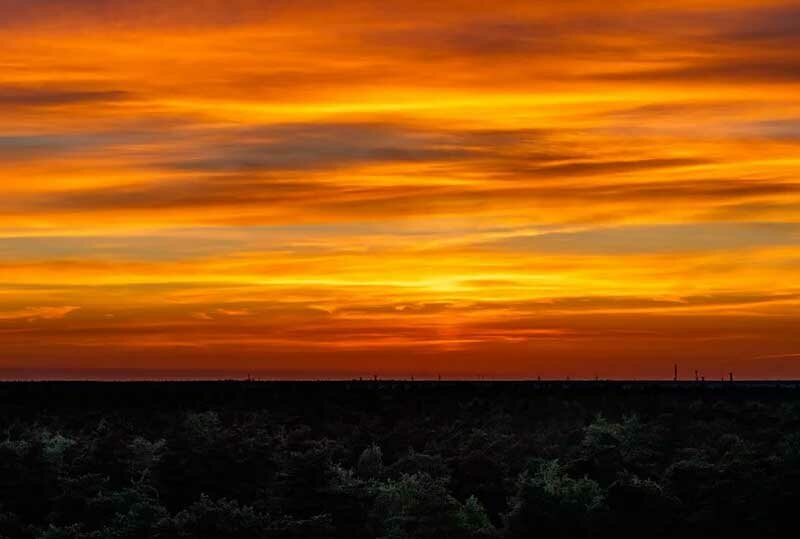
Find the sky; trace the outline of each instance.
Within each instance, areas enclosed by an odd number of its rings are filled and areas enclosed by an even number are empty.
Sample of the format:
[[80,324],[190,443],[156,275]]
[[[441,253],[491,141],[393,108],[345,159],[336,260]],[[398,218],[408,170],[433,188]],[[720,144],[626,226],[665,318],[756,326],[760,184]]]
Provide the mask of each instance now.
[[238,0],[0,0],[0,378],[15,378],[386,378],[671,378],[674,363],[683,379],[728,377],[800,379],[800,3],[770,0],[564,1],[557,2]]

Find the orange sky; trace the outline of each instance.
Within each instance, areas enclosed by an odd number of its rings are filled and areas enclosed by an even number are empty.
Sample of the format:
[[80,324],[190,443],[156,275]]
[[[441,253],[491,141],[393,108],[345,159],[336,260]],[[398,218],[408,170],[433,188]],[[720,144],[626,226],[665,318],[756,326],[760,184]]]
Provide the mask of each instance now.
[[0,0],[0,377],[204,377],[208,376],[321,377],[381,376],[670,378],[674,362],[688,379],[696,368],[711,379],[733,370],[738,377],[800,377],[800,29],[800,3],[758,0],[593,2],[357,1]]

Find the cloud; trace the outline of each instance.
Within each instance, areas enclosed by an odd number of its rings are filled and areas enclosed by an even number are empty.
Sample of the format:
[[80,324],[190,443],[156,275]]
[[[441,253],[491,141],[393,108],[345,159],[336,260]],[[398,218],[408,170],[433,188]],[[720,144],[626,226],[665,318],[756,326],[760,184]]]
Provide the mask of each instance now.
[[700,357],[709,364],[800,349],[797,274],[800,261],[797,102],[797,7],[768,0],[677,0],[665,5],[626,0],[609,7],[584,0],[557,3],[450,1],[428,3],[394,2],[107,0],[0,1],[0,110],[0,314],[5,366],[99,369],[108,365],[183,368],[205,372],[252,367],[280,373],[440,370],[510,374],[586,372],[601,364],[632,376],[660,373],[659,364]]
[[771,44],[781,46],[791,43],[797,43],[800,39],[795,22],[800,16],[800,8],[790,4],[770,6],[741,11],[729,10],[722,15],[722,29],[717,30],[717,34],[726,42],[737,44],[758,45],[767,45]]
[[730,127],[733,133],[741,132],[746,135],[763,138],[769,138],[782,139],[792,141],[800,141],[800,118],[783,118],[779,119],[762,120],[735,124]]
[[125,100],[130,98],[130,94],[126,91],[116,90],[83,90],[75,89],[0,85],[0,108],[29,107],[43,107],[78,104],[110,102]]
[[248,309],[242,308],[238,309],[228,308],[218,308],[215,312],[221,315],[226,316],[231,316],[235,317],[244,316],[249,316],[253,313]]
[[151,234],[130,235],[56,236],[34,236],[0,237],[0,259],[40,259],[91,258],[153,260],[166,260],[184,257],[199,257],[241,249],[248,244],[247,239],[239,237],[214,237],[213,231],[195,230],[190,229],[181,231],[161,231]]
[[[375,186],[302,180],[283,175],[224,175],[188,180],[166,180],[143,185],[128,185],[41,194],[6,202],[5,209],[8,213],[88,212],[131,211],[150,213],[164,209],[189,211],[204,208],[216,208],[219,212],[212,214],[193,213],[190,218],[194,224],[266,224],[280,222],[285,215],[302,210],[307,219],[298,222],[385,220],[416,214],[433,215],[449,215],[467,212],[507,212],[534,208],[552,222],[610,222],[638,215],[662,215],[667,218],[672,207],[648,208],[645,204],[672,201],[686,203],[681,209],[711,216],[737,211],[744,216],[747,201],[767,197],[793,196],[798,193],[798,185],[781,180],[742,180],[712,179],[701,182],[683,181],[588,183],[545,183],[537,186],[539,178],[558,180],[572,176],[576,178],[604,174],[642,173],[668,166],[660,163],[650,170],[642,163],[627,163],[621,166],[609,163],[565,165],[568,172],[564,177],[551,171],[541,175],[536,171],[517,171],[508,178],[511,182],[486,183],[482,185],[428,185],[420,184]],[[490,168],[486,174],[502,178],[508,172],[495,172]],[[569,213],[557,210],[560,203],[569,208]],[[676,167],[687,166],[687,161],[678,161]],[[606,217],[600,217],[604,209],[610,211]],[[737,203],[741,203],[740,210],[733,210]]]
[[[395,123],[323,123],[317,122],[186,130],[187,141],[173,134],[163,141],[149,142],[145,133],[129,130],[77,137],[56,135],[7,138],[5,147],[29,147],[35,152],[54,147],[99,144],[92,155],[107,149],[154,175],[142,182],[64,190],[52,189],[5,202],[8,212],[93,211],[217,208],[245,208],[255,224],[259,219],[304,209],[316,211],[310,218],[373,219],[378,212],[390,218],[420,211],[430,214],[464,211],[477,205],[489,207],[519,206],[525,199],[536,205],[562,199],[636,199],[749,196],[756,193],[774,193],[792,188],[784,184],[733,182],[608,183],[596,184],[587,181],[593,177],[676,170],[716,164],[707,157],[669,157],[647,154],[620,159],[592,156],[592,150],[560,139],[565,133],[555,129],[438,129]],[[218,222],[230,222],[222,212]],[[586,177],[586,183],[573,181]]]
[[455,23],[438,24],[429,22],[415,27],[381,28],[372,32],[368,30],[362,38],[365,42],[374,47],[384,47],[396,50],[412,50],[422,55],[426,50],[435,57],[452,56],[489,59],[548,52],[552,53],[567,45],[561,41],[561,29],[543,21],[504,19],[496,15],[485,19],[477,18]]
[[781,245],[800,246],[800,224],[794,223],[692,223],[665,225],[640,225],[609,228],[598,228],[575,232],[560,232],[507,238],[483,245],[490,248],[521,249],[546,252],[598,253],[623,255],[635,253],[664,252],[730,250]]
[[524,172],[532,176],[542,176],[561,177],[624,173],[648,170],[655,170],[665,168],[671,168],[686,167],[709,164],[710,160],[701,158],[652,158],[645,159],[614,160],[610,161],[598,160],[579,160],[572,162],[517,169],[518,172]]
[[39,307],[29,307],[8,311],[0,311],[0,321],[26,320],[30,321],[35,320],[54,320],[63,318],[81,307],[72,306],[43,306]]
[[663,81],[704,83],[734,82],[745,83],[790,83],[800,81],[800,58],[789,55],[779,58],[759,58],[755,59],[736,57],[695,61],[678,67],[658,67],[589,75],[590,78],[609,80],[654,82]]
[[255,128],[216,131],[209,134],[211,141],[190,147],[190,155],[181,160],[157,164],[171,168],[193,171],[213,172],[327,169],[356,164],[437,161],[465,158],[475,154],[475,150],[458,145],[458,140],[451,141],[447,134],[410,129],[399,125],[368,123],[308,123],[300,124],[269,125]]

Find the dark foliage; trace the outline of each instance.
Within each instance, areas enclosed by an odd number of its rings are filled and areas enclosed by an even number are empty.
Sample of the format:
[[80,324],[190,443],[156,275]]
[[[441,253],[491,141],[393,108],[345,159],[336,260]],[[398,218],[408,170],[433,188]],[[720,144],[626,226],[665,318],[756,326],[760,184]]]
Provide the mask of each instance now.
[[794,525],[800,495],[800,389],[793,384],[545,383],[347,382],[301,383],[218,382],[214,383],[0,383],[0,539],[284,539],[375,539],[671,537],[776,537]]

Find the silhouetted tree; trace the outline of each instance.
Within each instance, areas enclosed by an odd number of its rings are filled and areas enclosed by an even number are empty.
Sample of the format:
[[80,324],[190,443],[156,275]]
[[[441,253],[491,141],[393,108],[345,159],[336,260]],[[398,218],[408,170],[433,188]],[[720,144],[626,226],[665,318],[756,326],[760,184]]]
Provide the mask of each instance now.
[[523,473],[517,481],[515,494],[511,501],[511,509],[506,518],[506,527],[507,537],[514,538],[529,537],[535,533],[548,537],[565,537],[574,538],[590,536],[595,516],[603,509],[604,497],[603,491],[595,481],[586,478],[574,479],[566,475],[558,461],[549,461],[535,465],[533,470]]

